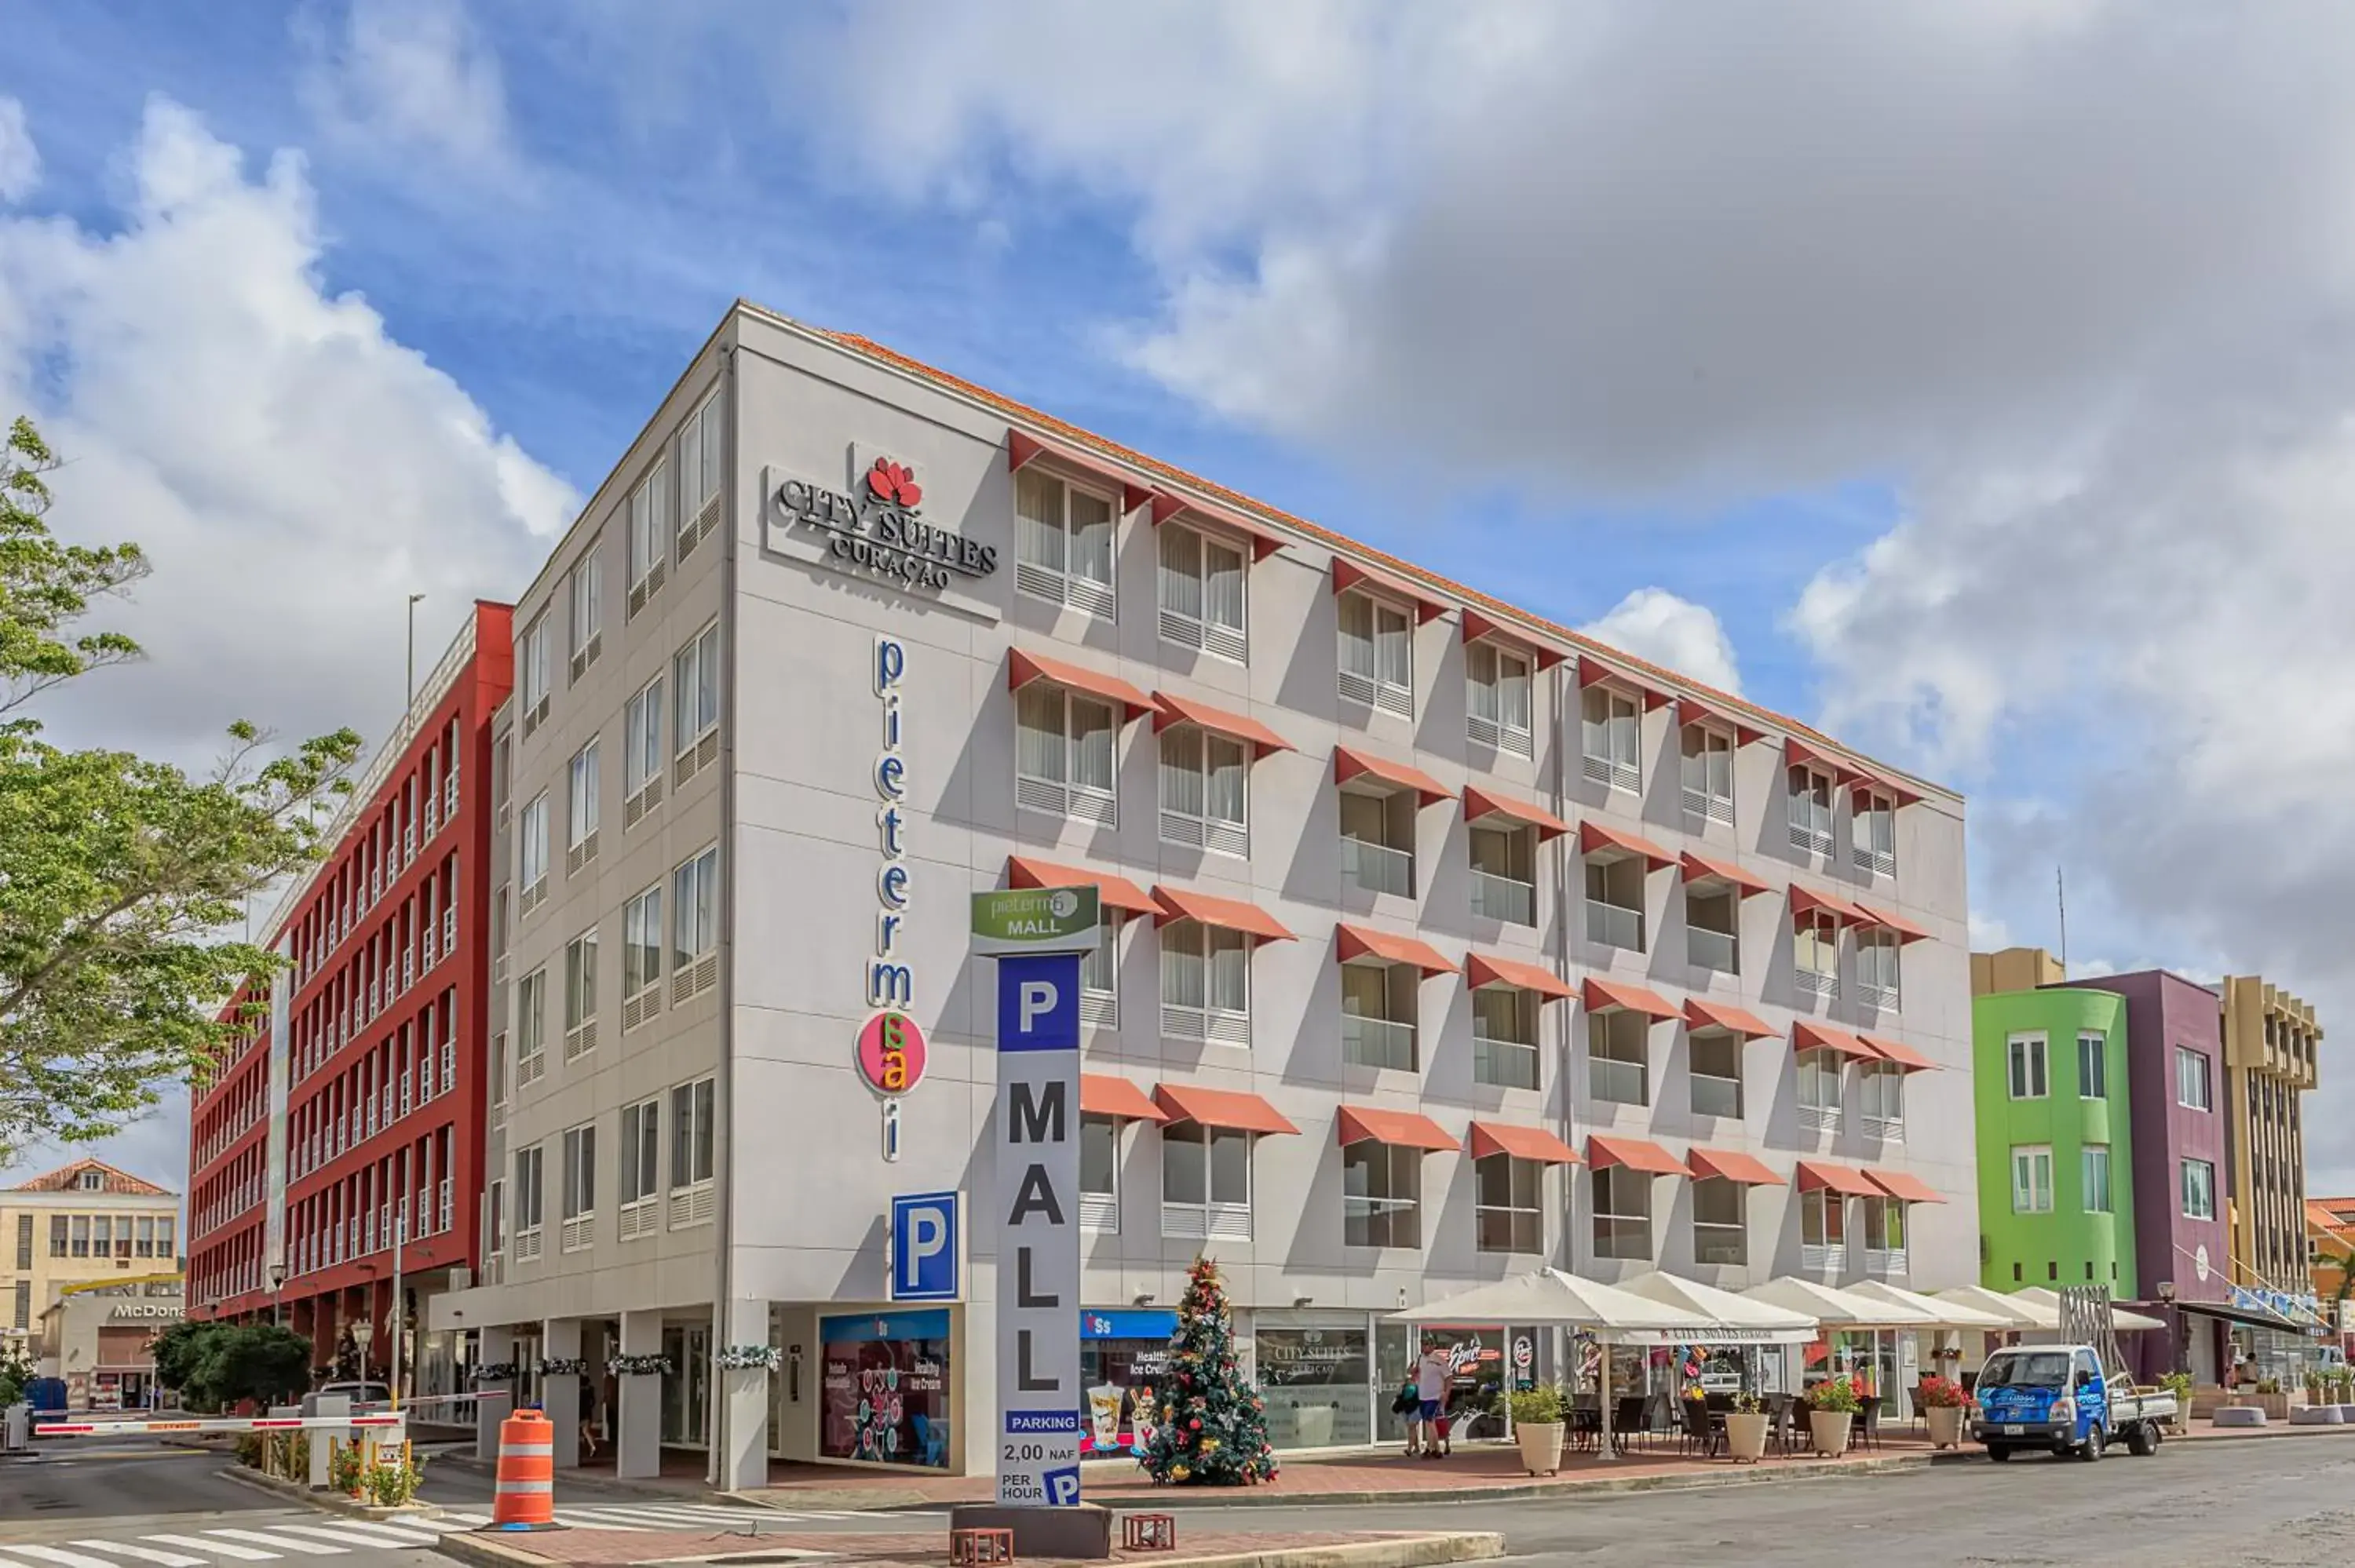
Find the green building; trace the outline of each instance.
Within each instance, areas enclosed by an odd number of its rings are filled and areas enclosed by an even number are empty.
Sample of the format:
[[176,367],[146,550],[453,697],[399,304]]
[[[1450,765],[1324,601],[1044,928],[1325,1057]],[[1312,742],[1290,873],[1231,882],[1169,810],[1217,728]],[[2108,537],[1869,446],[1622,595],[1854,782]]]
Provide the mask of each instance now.
[[2057,987],[1981,994],[1974,998],[1974,1058],[1984,1286],[2003,1292],[2028,1286],[2105,1285],[2120,1298],[2138,1298],[2125,999],[2110,992]]

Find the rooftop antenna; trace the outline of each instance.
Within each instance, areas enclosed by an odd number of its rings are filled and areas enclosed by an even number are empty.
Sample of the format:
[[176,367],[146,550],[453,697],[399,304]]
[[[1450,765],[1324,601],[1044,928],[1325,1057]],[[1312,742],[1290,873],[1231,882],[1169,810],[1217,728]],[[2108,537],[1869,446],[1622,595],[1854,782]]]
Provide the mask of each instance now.
[[2059,916],[2059,956],[2063,981],[2067,977],[2068,957],[2066,925],[2065,880],[2062,866],[2056,863],[2056,895]]

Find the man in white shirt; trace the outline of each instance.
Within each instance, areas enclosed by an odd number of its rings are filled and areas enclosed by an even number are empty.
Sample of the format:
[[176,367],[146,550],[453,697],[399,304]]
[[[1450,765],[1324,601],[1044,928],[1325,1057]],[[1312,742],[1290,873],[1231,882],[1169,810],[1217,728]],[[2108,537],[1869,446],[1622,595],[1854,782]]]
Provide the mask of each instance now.
[[1454,1372],[1453,1359],[1446,1346],[1427,1345],[1418,1364],[1416,1383],[1420,1404],[1420,1419],[1425,1434],[1424,1457],[1440,1458],[1444,1451],[1444,1427],[1440,1425]]

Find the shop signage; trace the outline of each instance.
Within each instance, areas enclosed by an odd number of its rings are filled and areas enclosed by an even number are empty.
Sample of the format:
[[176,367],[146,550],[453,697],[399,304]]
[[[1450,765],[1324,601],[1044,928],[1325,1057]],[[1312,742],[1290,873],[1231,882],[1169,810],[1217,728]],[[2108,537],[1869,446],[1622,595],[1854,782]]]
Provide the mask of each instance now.
[[183,1303],[125,1303],[115,1305],[110,1314],[111,1320],[179,1320],[186,1315]]
[[995,576],[998,547],[929,521],[920,512],[924,492],[913,468],[889,456],[871,457],[852,446],[847,486],[840,491],[773,468],[764,471],[763,540],[766,550],[856,576],[885,581],[907,592],[921,593],[996,618],[996,607],[976,587]]
[[880,861],[875,884],[878,902],[874,954],[865,974],[868,1005],[888,1009],[869,1018],[858,1034],[857,1053],[861,1073],[882,1097],[882,1156],[887,1162],[896,1161],[900,1150],[899,1097],[921,1081],[926,1062],[922,1031],[903,1010],[914,1005],[915,976],[900,951],[912,900],[912,872],[908,861],[903,808],[911,784],[902,748],[901,692],[908,667],[908,646],[897,638],[879,633],[874,641],[871,672],[873,690],[879,703],[879,748],[869,774],[879,800],[876,817]]
[[1076,953],[1093,948],[1100,915],[1100,894],[1093,885],[1072,887],[1019,889],[972,895],[972,926],[975,951],[990,956],[1067,951]]
[[890,1097],[910,1092],[922,1078],[927,1062],[927,1048],[922,1033],[913,1019],[897,1012],[888,1012],[871,1016],[858,1034],[858,1059],[861,1074],[877,1092]]
[[890,1236],[890,1299],[897,1301],[942,1301],[957,1299],[960,1287],[959,1193],[953,1191],[893,1197]]

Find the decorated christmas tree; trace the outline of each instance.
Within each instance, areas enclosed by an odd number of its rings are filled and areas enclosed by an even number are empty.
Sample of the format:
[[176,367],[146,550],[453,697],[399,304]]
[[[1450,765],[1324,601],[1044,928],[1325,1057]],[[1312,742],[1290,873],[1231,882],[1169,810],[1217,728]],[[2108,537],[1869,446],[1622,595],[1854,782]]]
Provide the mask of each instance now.
[[1238,1372],[1230,1309],[1216,1264],[1199,1256],[1191,1266],[1163,1386],[1156,1392],[1153,1431],[1139,1461],[1158,1483],[1194,1485],[1246,1485],[1273,1478],[1279,1468],[1267,1439],[1263,1399]]

